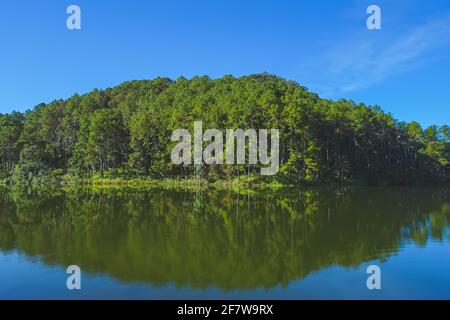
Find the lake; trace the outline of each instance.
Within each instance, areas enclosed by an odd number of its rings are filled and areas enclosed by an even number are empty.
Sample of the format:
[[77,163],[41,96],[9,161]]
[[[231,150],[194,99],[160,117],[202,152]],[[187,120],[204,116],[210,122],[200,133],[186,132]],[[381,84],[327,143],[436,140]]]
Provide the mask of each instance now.
[[[36,189],[0,189],[0,299],[91,299],[314,299],[432,299],[450,299],[450,189],[433,187],[332,187],[322,188],[290,189],[275,192],[179,191],[108,188]],[[81,290],[68,290],[66,268],[74,264],[81,268]],[[379,265],[381,272],[381,290],[368,290],[366,283],[369,276],[366,271],[369,265]]]

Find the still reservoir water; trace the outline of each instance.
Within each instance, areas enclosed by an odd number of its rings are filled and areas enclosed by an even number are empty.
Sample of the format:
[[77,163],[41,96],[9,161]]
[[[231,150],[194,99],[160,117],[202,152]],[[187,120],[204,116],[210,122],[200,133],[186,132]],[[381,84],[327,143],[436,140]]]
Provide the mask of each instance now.
[[[318,188],[261,193],[240,193],[211,191],[196,192],[124,189],[22,190],[0,189],[0,299],[19,298],[29,299],[46,298],[69,299],[103,298],[174,299],[228,299],[399,298],[450,298],[450,188],[371,187],[367,188]],[[68,265],[78,265],[82,270],[81,290],[69,291],[66,287]],[[380,266],[382,290],[367,290],[367,267],[373,264]]]

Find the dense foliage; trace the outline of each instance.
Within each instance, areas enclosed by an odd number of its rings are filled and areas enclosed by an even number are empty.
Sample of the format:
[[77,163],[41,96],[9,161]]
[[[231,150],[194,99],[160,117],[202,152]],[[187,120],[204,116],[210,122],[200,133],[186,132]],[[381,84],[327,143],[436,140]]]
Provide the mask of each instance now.
[[260,74],[237,78],[227,76],[214,80],[207,77],[180,78],[175,81],[165,78],[143,81],[133,81],[101,91],[95,90],[83,96],[75,95],[69,99],[36,106],[32,111],[0,115],[0,178],[13,182],[35,182],[57,177],[90,177],[94,176],[151,177],[156,178],[201,176],[210,180],[260,173],[256,165],[231,166],[227,165],[204,166],[199,169],[192,166],[177,166],[171,163],[170,155],[174,143],[170,140],[173,129],[184,128],[192,130],[194,120],[202,120],[204,128],[217,128],[223,130],[230,128],[280,128],[280,171],[276,177],[297,183],[327,181],[356,181],[400,183],[409,183],[421,181],[438,182],[450,182],[450,130],[448,126],[430,126],[424,130],[417,122],[406,123],[397,121],[379,108],[344,100],[334,101],[322,99],[296,83],[268,74]]

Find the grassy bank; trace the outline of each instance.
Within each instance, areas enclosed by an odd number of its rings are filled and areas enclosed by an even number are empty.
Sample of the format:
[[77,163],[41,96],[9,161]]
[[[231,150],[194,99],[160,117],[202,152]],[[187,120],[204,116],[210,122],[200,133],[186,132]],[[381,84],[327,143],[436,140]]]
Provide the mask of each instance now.
[[253,176],[244,176],[226,179],[209,180],[204,178],[198,178],[194,177],[186,178],[157,178],[146,177],[108,176],[102,177],[98,175],[87,178],[76,177],[68,175],[55,176],[49,175],[47,176],[40,176],[27,181],[15,181],[11,179],[0,180],[0,185],[8,185],[30,187],[46,186],[51,187],[87,187],[89,186],[97,188],[129,188],[144,189],[157,188],[161,189],[196,190],[210,189],[221,190],[240,191],[247,190],[262,191],[266,190],[275,191],[285,188],[299,187],[292,182],[255,175]]
[[210,189],[225,190],[270,190],[275,191],[284,188],[294,187],[294,185],[286,182],[271,180],[265,180],[258,177],[249,177],[245,176],[240,178],[224,179],[214,181],[198,178],[173,179],[171,178],[158,179],[150,178],[102,178],[96,177],[88,179],[69,180],[62,183],[65,185],[89,185],[98,188],[121,188],[125,187],[138,188],[150,188],[171,189],[194,190]]
[[[116,188],[151,189],[179,190],[194,191],[210,189],[215,190],[222,190],[240,192],[262,192],[266,191],[275,192],[283,189],[287,189],[307,187],[339,187],[368,186],[367,182],[357,181],[331,182],[331,181],[309,184],[296,184],[290,181],[259,176],[244,176],[227,179],[210,180],[202,178],[164,178],[158,179],[147,177],[105,177],[95,176],[88,178],[82,178],[65,175],[56,178],[49,176],[42,177],[25,182],[14,182],[7,180],[0,180],[0,186],[14,185],[20,187],[76,187],[92,187],[96,189],[112,189]],[[447,183],[415,183],[410,186],[445,186],[450,187]],[[378,183],[377,186],[388,186],[394,184],[384,183]]]

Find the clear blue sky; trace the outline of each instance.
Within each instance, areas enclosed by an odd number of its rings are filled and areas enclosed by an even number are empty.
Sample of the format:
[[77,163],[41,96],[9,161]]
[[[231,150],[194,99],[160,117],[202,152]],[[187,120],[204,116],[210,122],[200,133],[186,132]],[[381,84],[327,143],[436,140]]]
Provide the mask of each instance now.
[[[184,1],[148,0],[8,0],[1,3],[0,11],[0,112],[23,111],[40,103],[68,97],[75,93],[84,93],[96,88],[105,88],[132,79],[146,79],[162,76],[176,78],[180,76],[208,75],[214,78],[229,74],[237,76],[267,71],[296,81],[327,98],[346,98],[369,104],[377,104],[400,120],[417,120],[424,125],[450,123],[450,0],[371,0],[309,0],[276,1],[252,0],[189,0]],[[69,31],[66,27],[66,7],[71,4],[80,5],[82,12],[82,31]],[[369,31],[366,27],[366,9],[369,4],[378,4],[382,11],[382,30]]]

